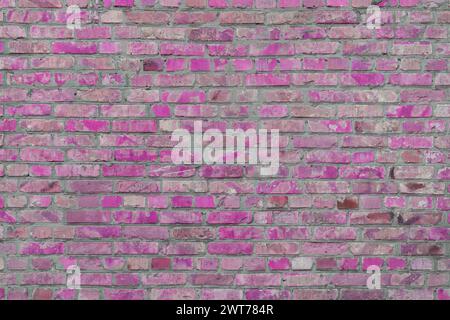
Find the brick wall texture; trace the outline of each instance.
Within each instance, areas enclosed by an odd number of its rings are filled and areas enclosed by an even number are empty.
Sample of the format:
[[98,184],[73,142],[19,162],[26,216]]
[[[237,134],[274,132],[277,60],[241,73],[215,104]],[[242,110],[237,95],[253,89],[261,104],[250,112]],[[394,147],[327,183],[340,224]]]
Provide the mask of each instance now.
[[[0,0],[0,299],[450,299],[450,260],[449,229],[450,195],[450,101],[449,44],[450,2],[446,0],[329,0]],[[261,176],[257,165],[207,164],[177,165],[171,161],[171,132],[178,128],[192,129],[194,121],[203,120],[203,128],[280,129],[280,166],[276,176]],[[377,30],[366,26],[367,6],[377,4],[381,12],[381,26]],[[375,265],[381,268],[381,289],[367,289],[367,267]],[[77,265],[81,272],[81,289],[68,288],[66,268]],[[73,29],[66,7],[73,5],[80,7],[81,29]]]

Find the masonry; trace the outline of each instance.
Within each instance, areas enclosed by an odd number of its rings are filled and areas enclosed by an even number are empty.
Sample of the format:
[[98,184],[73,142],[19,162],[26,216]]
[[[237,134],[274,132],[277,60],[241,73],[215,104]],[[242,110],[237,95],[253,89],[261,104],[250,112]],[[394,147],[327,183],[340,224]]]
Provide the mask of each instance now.
[[[448,0],[384,0],[376,4],[381,12],[381,26],[366,27],[366,8],[373,4],[368,0],[0,0],[0,299],[440,299],[450,299],[449,194],[450,103],[449,40],[450,9]],[[171,159],[173,130],[192,128],[195,121],[203,121],[204,129],[279,130],[279,168],[276,176],[263,176],[253,164],[174,164]],[[81,289],[68,289],[66,269],[75,266],[81,271]],[[370,266],[380,267],[381,289],[368,290],[366,283]],[[67,11],[68,6],[78,6],[79,11]]]

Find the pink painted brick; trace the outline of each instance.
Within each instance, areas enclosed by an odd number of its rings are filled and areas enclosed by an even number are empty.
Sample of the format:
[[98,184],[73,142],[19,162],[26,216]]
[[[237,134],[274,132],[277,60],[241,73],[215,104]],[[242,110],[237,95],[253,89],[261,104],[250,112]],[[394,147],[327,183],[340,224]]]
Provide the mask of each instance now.
[[[381,2],[382,28],[372,31],[361,25],[360,13],[372,3],[368,0],[105,0],[98,15],[89,15],[89,0],[68,0],[81,8],[81,29],[73,31],[64,26],[68,20],[61,0],[0,0],[3,23],[0,27],[0,257],[0,299],[94,299],[125,300],[160,299],[302,299],[449,299],[448,255],[450,195],[448,160],[450,118],[447,28],[450,16],[446,1],[394,0]],[[194,130],[194,122],[202,120],[206,129],[279,130],[279,165],[274,176],[261,175],[262,163],[174,163],[170,154],[177,143],[170,138],[174,129]],[[74,264],[81,267],[83,288],[79,293],[66,288],[64,268]],[[370,265],[382,268],[382,289],[364,291]],[[235,156],[230,150],[224,160]]]

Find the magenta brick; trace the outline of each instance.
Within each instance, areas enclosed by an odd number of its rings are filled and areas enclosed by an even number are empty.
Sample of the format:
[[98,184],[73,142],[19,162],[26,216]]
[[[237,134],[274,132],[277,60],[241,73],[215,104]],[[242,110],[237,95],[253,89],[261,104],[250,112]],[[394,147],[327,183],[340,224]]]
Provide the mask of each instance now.
[[21,157],[24,161],[45,162],[60,162],[64,161],[64,153],[58,150],[46,149],[25,148],[21,150]]
[[202,243],[200,243],[178,242],[178,243],[169,244],[166,249],[166,253],[169,255],[182,255],[180,256],[189,255],[195,255],[204,253],[205,249],[205,245]]
[[354,167],[344,166],[339,169],[339,175],[344,179],[380,179],[384,178],[385,172],[384,168],[380,167]]
[[84,120],[79,121],[75,120],[70,120],[66,122],[66,131],[70,132],[75,131],[80,131],[101,132],[105,132],[109,131],[109,122],[107,121]]
[[208,215],[207,219],[208,223],[213,224],[234,224],[249,223],[251,220],[251,213],[247,212],[212,212]]
[[413,137],[409,136],[407,137],[397,137],[389,138],[389,145],[394,149],[407,148],[418,149],[427,148],[431,148],[433,143],[433,139],[429,137]]
[[154,196],[149,196],[147,199],[148,206],[151,208],[167,208],[168,204],[168,201],[167,196],[162,196],[164,195],[158,196],[160,195],[156,195]]
[[151,268],[154,270],[166,270],[170,269],[170,261],[172,261],[168,258],[153,258],[151,261]]
[[205,51],[205,46],[200,44],[182,44],[166,43],[162,43],[160,46],[160,51],[161,55],[165,55],[186,56],[203,56],[203,55]]
[[120,236],[120,228],[116,227],[81,227],[76,229],[75,233],[78,238],[116,238]]
[[55,167],[56,175],[62,177],[94,177],[99,176],[100,170],[99,166],[93,165],[94,166],[88,165],[81,166],[77,165],[60,165]]
[[106,211],[69,211],[66,215],[66,221],[69,223],[105,223],[110,221],[111,220],[111,216],[110,212]]
[[208,246],[208,252],[211,254],[237,255],[248,255],[252,253],[253,249],[253,245],[249,243],[241,243],[237,242],[233,243],[221,242],[217,242],[215,243],[209,243]]
[[146,295],[146,291],[141,289],[106,289],[104,292],[105,299],[108,300],[142,300],[144,299]]
[[201,222],[202,220],[202,216],[200,212],[190,212],[189,215],[186,215],[185,212],[163,212],[161,213],[161,217],[160,219],[162,223],[171,224],[197,224]]
[[226,299],[227,300],[241,300],[243,295],[241,290],[233,289],[203,289],[201,292],[201,299],[210,300]]
[[188,288],[175,289],[171,288],[168,288],[164,289],[152,289],[150,293],[150,299],[155,300],[193,300],[196,298],[196,294],[194,289]]
[[448,289],[439,288],[437,292],[437,296],[438,300],[450,300],[450,293]]
[[308,232],[306,228],[298,227],[274,227],[267,230],[267,235],[268,239],[272,240],[293,239],[307,239],[308,237]]
[[287,258],[275,258],[269,260],[268,265],[271,270],[286,270],[290,269],[290,260]]
[[245,298],[249,300],[280,300],[289,299],[290,297],[290,293],[288,290],[266,289],[249,289],[251,290],[246,290],[245,294]]
[[172,198],[172,207],[176,208],[177,207],[192,207],[192,203],[193,201],[192,197],[186,196],[177,196]]
[[289,85],[290,81],[290,77],[285,75],[279,76],[268,74],[259,74],[257,75],[248,75],[246,78],[246,85],[251,86],[285,86]]
[[114,212],[113,217],[114,221],[118,223],[133,224],[153,224],[158,222],[158,216],[156,212],[128,211],[118,211]]
[[258,255],[289,255],[298,254],[299,252],[299,247],[297,243],[287,242],[283,242],[281,243],[260,243],[255,246],[255,253]]
[[152,242],[116,242],[115,245],[114,250],[114,254],[138,255],[148,255],[157,254],[158,252],[158,243]]
[[103,166],[102,169],[103,176],[107,177],[111,176],[128,177],[132,177],[141,176],[144,174],[144,170],[145,170],[144,166],[136,165],[113,165],[109,166]]
[[52,51],[53,53],[62,54],[92,54],[97,52],[97,47],[95,43],[88,43],[62,42],[56,42],[52,44]]
[[214,197],[210,196],[199,196],[194,198],[195,206],[195,207],[204,208],[215,208]]
[[167,239],[169,236],[168,229],[164,227],[137,227],[131,226],[129,227],[124,227],[122,231],[122,236],[126,238],[133,239],[133,238],[144,239]]
[[41,243],[31,242],[27,244],[22,245],[20,249],[20,253],[23,255],[48,255],[63,254],[64,252],[64,244],[62,243],[51,243],[49,242],[45,243]]
[[102,207],[107,208],[116,208],[121,206],[123,202],[123,201],[122,197],[118,196],[104,196],[102,200]]
[[16,218],[10,213],[9,213],[6,211],[1,210],[0,213],[0,221],[2,221],[4,223],[14,223],[16,222]]
[[341,80],[342,85],[349,86],[378,86],[383,84],[384,82],[384,76],[381,74],[368,74],[358,73],[355,73],[351,74],[344,74]]
[[407,86],[430,86],[432,83],[432,75],[430,74],[392,74],[389,79],[389,82],[394,85]]
[[239,286],[279,286],[281,282],[281,278],[279,274],[270,275],[264,274],[238,274],[236,277],[236,284]]
[[252,227],[248,228],[244,227],[223,227],[219,228],[219,235],[220,239],[262,239],[263,237],[263,233],[261,229],[252,228]]

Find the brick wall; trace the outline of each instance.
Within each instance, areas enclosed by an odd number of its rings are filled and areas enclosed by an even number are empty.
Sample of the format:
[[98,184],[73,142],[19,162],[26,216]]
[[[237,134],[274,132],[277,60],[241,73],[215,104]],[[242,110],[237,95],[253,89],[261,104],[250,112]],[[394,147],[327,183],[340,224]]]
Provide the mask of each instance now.
[[[450,124],[449,23],[449,0],[385,0],[377,4],[381,12],[381,28],[367,27],[367,0],[31,0],[0,0],[0,299],[449,299]],[[278,129],[280,133],[280,166],[277,176],[261,176],[255,165],[176,165],[171,159],[173,129],[192,129],[194,120],[202,120],[205,128]],[[381,289],[367,289],[367,267],[376,265],[381,268]],[[81,290],[68,288],[66,268],[77,265],[81,272]],[[74,15],[67,12],[69,4],[80,7],[80,30]]]

